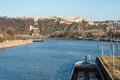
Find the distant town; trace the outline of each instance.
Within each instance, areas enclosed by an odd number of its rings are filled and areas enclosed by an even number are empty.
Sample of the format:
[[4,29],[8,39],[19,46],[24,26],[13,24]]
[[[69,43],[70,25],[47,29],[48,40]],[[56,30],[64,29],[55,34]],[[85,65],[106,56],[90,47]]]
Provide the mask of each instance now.
[[[49,16],[51,17],[45,16],[36,16],[28,17],[25,16],[21,17],[17,17],[15,18],[22,19],[27,19],[31,18],[35,20],[39,20],[48,19],[60,20],[61,25],[63,23],[68,24],[72,24],[74,22],[79,22],[83,20],[87,21],[88,20],[84,20],[86,19],[80,17],[80,16],[67,17],[61,16]],[[104,24],[108,25],[112,25],[116,24],[120,25],[120,20],[105,20],[103,21],[88,21],[89,26],[90,25],[96,25],[103,24],[104,26]]]

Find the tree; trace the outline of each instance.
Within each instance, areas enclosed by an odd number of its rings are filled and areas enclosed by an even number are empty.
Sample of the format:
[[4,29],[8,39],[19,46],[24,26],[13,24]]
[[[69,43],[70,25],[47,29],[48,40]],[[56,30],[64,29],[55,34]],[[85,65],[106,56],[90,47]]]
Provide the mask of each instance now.
[[3,42],[3,38],[1,36],[0,38],[0,42]]
[[13,40],[15,35],[15,31],[14,30],[12,27],[9,27],[6,32],[7,32],[8,36],[8,40]]
[[11,27],[9,27],[3,34],[3,40],[2,38],[3,41],[8,40],[13,40],[15,35],[15,32],[13,28]]
[[82,21],[78,23],[78,30],[80,30],[80,29],[84,31],[85,27],[87,26],[88,22],[83,19]]

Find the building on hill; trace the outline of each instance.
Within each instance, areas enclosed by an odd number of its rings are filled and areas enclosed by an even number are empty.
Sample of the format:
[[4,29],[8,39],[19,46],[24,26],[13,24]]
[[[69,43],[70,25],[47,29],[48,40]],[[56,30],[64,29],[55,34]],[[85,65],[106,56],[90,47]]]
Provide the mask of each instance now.
[[34,25],[32,26],[30,26],[30,35],[32,36],[36,36],[34,37],[39,36],[40,36],[40,29],[38,27],[38,18],[35,18],[34,21]]
[[60,24],[64,24],[62,23],[69,24],[73,24],[71,23],[76,22],[77,23],[82,21],[83,19],[81,17],[77,16],[73,17],[59,17],[63,20],[60,21]]

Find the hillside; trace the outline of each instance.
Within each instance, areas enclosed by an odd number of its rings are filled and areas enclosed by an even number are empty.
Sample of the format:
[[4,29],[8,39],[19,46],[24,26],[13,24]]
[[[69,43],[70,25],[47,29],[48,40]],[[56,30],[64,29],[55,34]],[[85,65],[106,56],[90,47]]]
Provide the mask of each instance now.
[[[106,28],[111,28],[111,26],[109,25],[98,23],[98,25],[90,25],[89,26],[88,21],[83,20],[80,22],[72,22],[71,24],[61,23],[60,24],[61,19],[55,20],[57,19],[48,19],[44,18],[46,19],[39,19],[38,22],[38,27],[40,30],[40,34],[44,36],[48,36],[53,38],[54,37],[62,37],[73,38],[75,36],[81,36],[91,38],[97,38],[98,36],[101,37],[105,37],[109,36],[107,37],[111,36],[109,35],[111,31],[112,30]],[[14,28],[15,34],[29,35],[30,34],[29,27],[29,26],[34,24],[34,19],[32,18],[21,19],[19,18],[14,18],[0,17],[0,33],[2,33],[6,32],[6,30],[10,27]],[[119,30],[118,32],[120,32]],[[118,35],[119,37],[119,34]]]
[[28,19],[22,20],[24,19],[10,18],[4,17],[0,17],[0,31],[1,33],[5,32],[7,28],[11,27],[15,30],[16,34],[28,34],[29,32],[29,26],[32,25],[33,25],[33,19]]

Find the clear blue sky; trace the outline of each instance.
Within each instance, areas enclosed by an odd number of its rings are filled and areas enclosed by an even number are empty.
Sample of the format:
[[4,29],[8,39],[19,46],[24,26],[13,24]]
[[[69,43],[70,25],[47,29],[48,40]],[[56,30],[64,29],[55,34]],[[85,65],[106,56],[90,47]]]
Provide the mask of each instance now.
[[113,20],[120,20],[120,0],[0,0],[0,16],[16,17],[19,16],[81,16],[81,17],[86,19],[87,20],[108,20],[106,19]]

